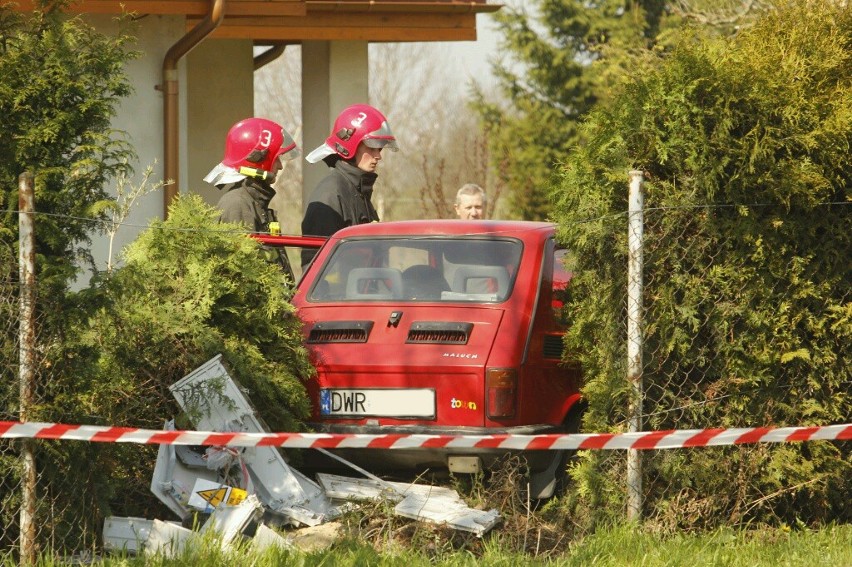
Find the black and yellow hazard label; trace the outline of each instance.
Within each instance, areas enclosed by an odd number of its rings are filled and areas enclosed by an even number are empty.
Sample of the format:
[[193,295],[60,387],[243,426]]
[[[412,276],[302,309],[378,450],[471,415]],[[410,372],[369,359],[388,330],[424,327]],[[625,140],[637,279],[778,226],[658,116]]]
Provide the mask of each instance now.
[[248,496],[246,491],[238,488],[234,488],[226,486],[223,486],[218,488],[198,491],[197,494],[214,508],[224,502],[228,505],[238,505]]

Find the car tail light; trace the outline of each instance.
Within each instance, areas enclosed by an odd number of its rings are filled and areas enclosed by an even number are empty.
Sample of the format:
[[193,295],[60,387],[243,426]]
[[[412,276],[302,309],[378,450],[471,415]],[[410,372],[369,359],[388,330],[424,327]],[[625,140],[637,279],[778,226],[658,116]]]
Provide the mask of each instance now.
[[486,397],[487,403],[486,410],[488,418],[506,418],[513,417],[516,411],[517,389],[517,369],[511,368],[487,368],[486,373]]

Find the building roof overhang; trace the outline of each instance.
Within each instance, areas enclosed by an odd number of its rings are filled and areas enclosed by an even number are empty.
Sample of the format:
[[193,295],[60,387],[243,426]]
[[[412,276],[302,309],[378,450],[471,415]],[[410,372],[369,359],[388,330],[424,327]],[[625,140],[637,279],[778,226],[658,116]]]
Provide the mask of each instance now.
[[[226,0],[224,19],[212,34],[210,38],[251,39],[258,43],[296,43],[313,40],[359,40],[379,42],[476,40],[476,14],[494,12],[503,6],[485,0]],[[186,29],[191,30],[210,10],[210,0],[76,0],[70,4],[68,11],[73,13],[110,14],[133,13],[138,16],[151,15],[186,15]],[[34,8],[33,0],[18,0],[19,10],[28,11]]]

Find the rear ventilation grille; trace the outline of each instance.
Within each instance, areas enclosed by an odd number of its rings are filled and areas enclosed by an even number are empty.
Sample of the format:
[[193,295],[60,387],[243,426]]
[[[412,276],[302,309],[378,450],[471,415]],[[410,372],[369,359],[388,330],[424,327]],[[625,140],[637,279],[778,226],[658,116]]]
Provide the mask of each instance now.
[[316,323],[311,329],[306,343],[366,343],[373,326],[373,321],[336,321]]
[[406,344],[467,344],[474,324],[470,323],[425,322],[424,322],[413,322],[408,333]]
[[543,339],[543,358],[548,359],[561,359],[563,348],[562,335],[545,335]]

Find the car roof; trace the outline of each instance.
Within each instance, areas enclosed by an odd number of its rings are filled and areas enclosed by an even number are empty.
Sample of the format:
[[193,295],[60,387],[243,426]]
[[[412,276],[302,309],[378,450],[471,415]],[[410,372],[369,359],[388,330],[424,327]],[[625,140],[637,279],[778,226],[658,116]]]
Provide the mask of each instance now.
[[433,219],[429,220],[414,220],[377,222],[352,226],[342,229],[333,235],[334,240],[355,237],[385,237],[417,235],[430,235],[499,236],[522,237],[531,233],[539,232],[546,237],[554,232],[556,226],[552,223],[529,221],[495,220],[462,220]]

